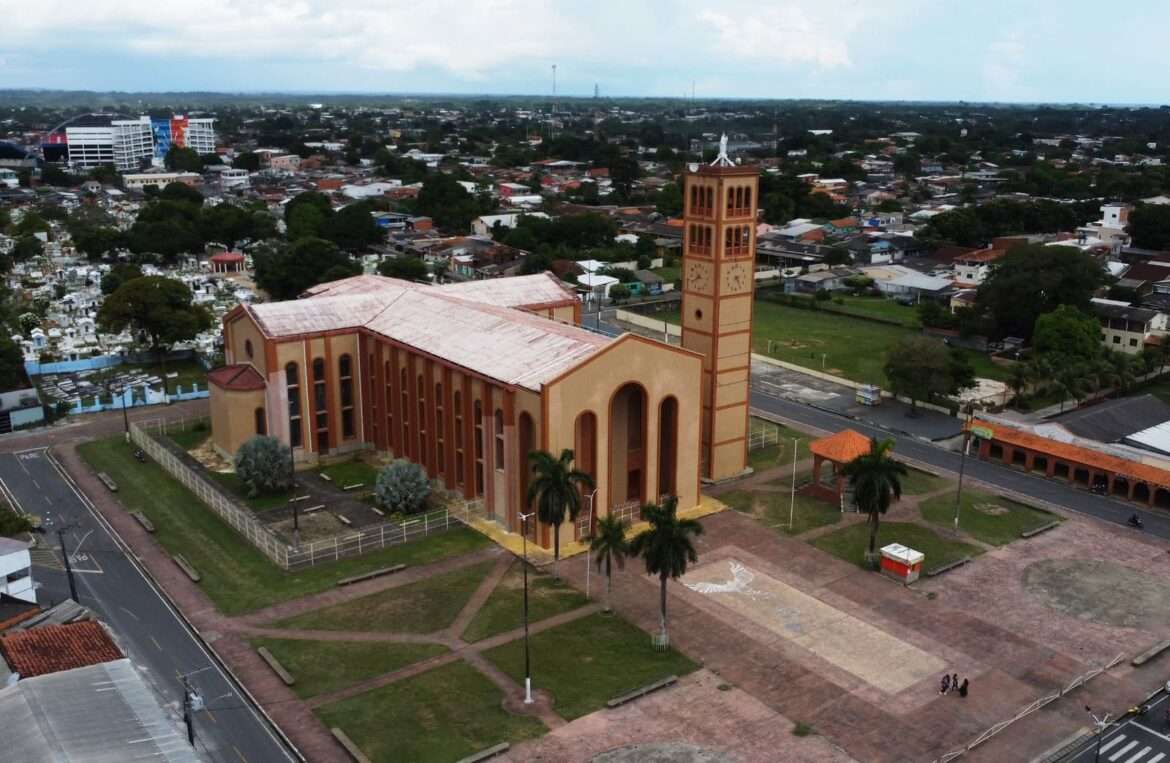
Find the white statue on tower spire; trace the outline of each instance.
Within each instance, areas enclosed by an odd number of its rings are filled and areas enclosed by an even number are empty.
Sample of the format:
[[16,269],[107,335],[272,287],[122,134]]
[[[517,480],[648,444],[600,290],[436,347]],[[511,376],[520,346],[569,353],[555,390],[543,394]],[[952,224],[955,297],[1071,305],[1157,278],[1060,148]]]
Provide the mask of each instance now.
[[727,154],[728,144],[728,139],[726,133],[722,133],[719,144],[719,152],[716,158],[711,164],[711,166],[734,166]]

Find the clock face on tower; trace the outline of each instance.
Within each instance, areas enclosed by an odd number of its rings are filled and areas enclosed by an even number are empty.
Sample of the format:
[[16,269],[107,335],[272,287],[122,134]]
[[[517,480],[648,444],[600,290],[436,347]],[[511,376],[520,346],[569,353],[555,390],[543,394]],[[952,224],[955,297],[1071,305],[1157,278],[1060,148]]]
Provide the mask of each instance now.
[[747,266],[742,263],[735,263],[726,267],[724,271],[724,291],[737,293],[746,289],[750,282],[750,276]]
[[685,285],[687,290],[705,292],[710,290],[711,286],[711,265],[706,262],[691,261],[687,264],[685,276]]

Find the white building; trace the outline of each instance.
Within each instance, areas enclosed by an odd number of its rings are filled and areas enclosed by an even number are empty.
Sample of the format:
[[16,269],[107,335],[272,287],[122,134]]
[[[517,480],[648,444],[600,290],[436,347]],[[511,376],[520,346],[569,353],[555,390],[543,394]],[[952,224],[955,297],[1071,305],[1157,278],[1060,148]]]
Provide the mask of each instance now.
[[246,189],[250,187],[250,174],[246,169],[228,168],[223,170],[219,174],[220,182],[222,190],[227,190]]
[[188,118],[185,139],[185,146],[203,155],[214,154],[216,150],[216,140],[213,118]]
[[137,120],[114,120],[111,124],[113,132],[113,143],[114,165],[121,172],[140,170],[143,165],[151,162],[155,152],[154,135],[149,117],[142,117]]
[[514,213],[487,215],[480,216],[471,222],[472,234],[479,236],[490,236],[495,225],[510,229],[515,227],[521,218],[526,215],[548,219],[548,215],[543,212],[534,212],[530,213]]
[[202,178],[198,173],[184,172],[155,172],[153,173],[138,173],[126,174],[122,176],[123,187],[127,190],[141,190],[149,186],[153,186],[161,190],[170,183],[177,182],[192,186],[200,185]]
[[36,593],[31,571],[32,566],[28,543],[10,538],[0,537],[0,595],[6,595],[25,602],[36,603]]
[[216,145],[213,118],[174,117],[169,119],[143,116],[133,119],[117,119],[103,115],[90,115],[79,119],[65,128],[69,165],[76,169],[86,169],[109,164],[121,172],[135,171],[150,163],[160,163],[171,145],[190,148],[201,154],[214,154]]
[[17,174],[14,170],[6,168],[0,168],[0,188],[14,189],[19,187],[19,179]]
[[66,139],[68,146],[68,164],[75,169],[85,169],[114,164],[114,129],[112,125],[73,125],[66,127]]

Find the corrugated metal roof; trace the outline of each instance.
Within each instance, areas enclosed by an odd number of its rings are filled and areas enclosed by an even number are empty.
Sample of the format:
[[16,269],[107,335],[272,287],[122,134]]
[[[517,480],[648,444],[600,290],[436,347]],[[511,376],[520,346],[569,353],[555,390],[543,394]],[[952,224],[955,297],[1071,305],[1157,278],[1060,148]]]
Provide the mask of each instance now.
[[482,303],[505,307],[520,307],[553,303],[578,301],[576,293],[553,275],[548,272],[534,275],[486,279],[445,285],[437,287],[445,294]]
[[188,744],[174,719],[167,717],[156,697],[127,659],[21,680],[14,686],[0,690],[0,736],[5,760],[51,763],[123,763],[127,761],[148,760],[166,763],[199,763],[199,758]]
[[[274,338],[365,327],[384,336],[506,384],[539,391],[541,385],[607,345],[611,338],[505,306],[486,304],[454,293],[446,287],[420,286],[393,279],[360,276],[341,289],[353,289],[352,293],[335,296],[335,289],[324,290],[321,295],[298,300],[244,306],[265,334]],[[523,288],[504,285],[474,293],[507,301],[522,294]],[[530,281],[531,293],[548,294],[550,283],[564,298],[559,286],[547,277],[536,277],[544,282],[524,279],[498,279],[487,284],[515,280]]]

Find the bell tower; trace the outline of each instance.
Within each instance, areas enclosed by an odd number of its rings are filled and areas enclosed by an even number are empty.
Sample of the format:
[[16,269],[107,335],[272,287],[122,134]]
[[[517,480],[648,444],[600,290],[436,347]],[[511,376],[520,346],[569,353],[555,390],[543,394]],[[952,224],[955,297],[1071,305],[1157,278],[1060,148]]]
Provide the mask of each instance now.
[[709,165],[690,165],[684,175],[684,215],[682,328],[682,346],[703,355],[701,439],[702,477],[716,481],[737,475],[746,469],[746,460],[751,362],[751,338],[758,186],[758,169],[734,164],[726,155],[726,136],[722,137],[719,156]]

